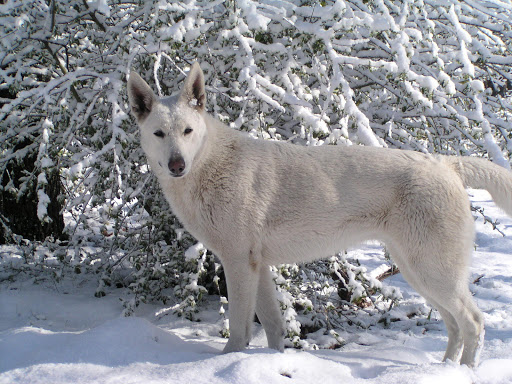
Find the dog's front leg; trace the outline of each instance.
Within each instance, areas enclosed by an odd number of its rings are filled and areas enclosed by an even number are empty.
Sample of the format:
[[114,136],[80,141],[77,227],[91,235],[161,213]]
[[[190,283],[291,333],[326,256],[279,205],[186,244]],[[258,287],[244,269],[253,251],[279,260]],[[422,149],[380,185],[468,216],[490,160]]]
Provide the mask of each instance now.
[[251,257],[240,259],[223,257],[222,260],[227,282],[229,307],[229,315],[230,337],[223,351],[225,353],[240,351],[244,349],[249,343],[251,336],[251,328],[255,310],[256,293],[257,289],[260,269],[258,264],[251,261]]
[[271,348],[282,352],[284,349],[284,338],[285,330],[280,306],[276,296],[276,286],[272,278],[269,266],[262,264],[260,272],[257,298],[256,301],[256,313],[264,328],[267,338],[269,348]]

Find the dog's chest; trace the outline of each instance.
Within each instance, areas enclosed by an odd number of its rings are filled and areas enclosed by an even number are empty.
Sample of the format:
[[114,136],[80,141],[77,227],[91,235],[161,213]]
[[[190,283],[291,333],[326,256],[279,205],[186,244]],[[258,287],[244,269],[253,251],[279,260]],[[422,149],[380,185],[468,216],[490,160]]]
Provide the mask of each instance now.
[[205,244],[212,243],[215,232],[215,228],[222,220],[221,210],[219,208],[223,200],[218,198],[219,194],[212,186],[206,184],[186,183],[170,183],[162,184],[164,194],[171,206],[173,212],[188,231],[197,239]]
[[198,225],[198,211],[197,207],[198,203],[197,199],[189,186],[183,183],[164,182],[162,185],[163,192],[170,205],[173,212],[184,226],[190,231],[190,227],[194,227]]

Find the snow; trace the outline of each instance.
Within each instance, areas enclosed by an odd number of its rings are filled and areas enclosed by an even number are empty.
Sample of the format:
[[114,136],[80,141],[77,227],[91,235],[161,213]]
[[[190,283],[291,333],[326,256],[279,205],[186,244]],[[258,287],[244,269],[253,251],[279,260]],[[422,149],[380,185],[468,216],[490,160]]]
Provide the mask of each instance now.
[[452,5],[449,11],[446,15],[454,27],[458,38],[468,44],[472,42],[472,38],[469,32],[466,31],[461,25],[458,17],[455,10],[455,7],[456,6]]
[[265,16],[258,12],[256,5],[256,3],[250,0],[243,0],[238,2],[238,6],[239,5],[247,20],[248,26],[251,29],[260,29],[264,31],[267,31],[267,26],[271,20],[271,19]]
[[108,4],[107,0],[98,0],[97,4],[97,8],[99,12],[103,14],[107,17],[110,17],[110,8]]
[[41,167],[44,168],[49,168],[53,166],[54,164],[54,162],[48,157],[46,156],[41,159]]
[[190,260],[198,259],[204,253],[205,249],[202,243],[199,242],[194,245],[188,248],[185,252],[185,260],[189,261]]
[[[220,353],[226,341],[218,335],[225,321],[215,305],[206,305],[200,314],[201,322],[190,322],[167,311],[165,315],[157,304],[143,304],[132,317],[122,317],[123,306],[115,293],[100,299],[94,297],[95,285],[82,277],[60,282],[21,279],[0,283],[0,384],[31,383],[198,383],[342,383],[455,383],[495,384],[512,382],[512,220],[504,216],[491,202],[487,192],[469,190],[474,204],[484,208],[486,215],[499,219],[505,238],[477,218],[476,249],[471,270],[471,281],[482,275],[478,283],[471,284],[471,289],[486,321],[486,338],[480,366],[473,370],[465,366],[441,362],[447,340],[445,328],[435,310],[430,321],[425,316],[407,318],[408,311],[419,307],[423,301],[398,274],[383,281],[383,286],[401,291],[403,301],[391,311],[400,319],[387,325],[379,324],[366,329],[355,327],[337,331],[346,344],[341,349],[302,351],[287,348],[284,354],[268,349],[262,328],[255,323],[254,338],[248,351],[224,355]],[[376,260],[371,246],[364,246],[356,252],[366,267],[374,269],[370,274],[375,275],[382,269],[383,260]],[[4,246],[0,250],[3,263],[15,258],[10,247]],[[200,253],[200,246],[196,245],[189,251],[195,255]]]
[[47,218],[47,211],[48,205],[51,201],[50,197],[46,194],[44,190],[44,186],[48,184],[45,172],[42,172],[38,175],[37,182],[38,187],[37,192],[38,199],[37,210],[37,214],[38,218],[42,221]]

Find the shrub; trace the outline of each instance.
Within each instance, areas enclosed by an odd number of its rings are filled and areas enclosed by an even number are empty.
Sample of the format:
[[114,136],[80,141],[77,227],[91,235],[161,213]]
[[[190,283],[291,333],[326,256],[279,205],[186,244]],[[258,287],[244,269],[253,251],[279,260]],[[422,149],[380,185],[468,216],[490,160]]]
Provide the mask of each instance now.
[[[207,293],[214,293],[222,270],[206,249],[190,258],[183,256],[194,243],[169,211],[139,147],[136,125],[128,112],[125,83],[131,68],[140,73],[161,96],[177,92],[191,62],[199,60],[207,78],[208,110],[230,126],[265,140],[285,140],[300,145],[376,145],[448,154],[486,156],[506,167],[511,150],[510,93],[512,89],[511,8],[497,3],[488,6],[474,2],[405,0],[256,2],[248,0],[182,2],[160,1],[44,1],[12,0],[0,5],[0,152],[0,220],[4,242],[18,244],[20,262],[4,262],[1,269],[12,279],[16,271],[50,271],[53,275],[91,273],[98,276],[97,296],[102,297],[109,286],[129,287],[134,295],[125,302],[128,315],[140,301],[172,299],[174,311],[193,319],[198,300]],[[342,306],[330,305],[333,294],[345,288],[351,295],[344,298],[361,305],[378,290],[359,268],[340,256],[315,265],[277,267],[276,274],[290,325],[299,311],[310,317],[299,326],[289,325],[291,339],[321,327],[333,327],[331,312],[341,316]],[[313,306],[302,294],[319,288],[323,299]],[[41,230],[18,225],[16,212],[29,211],[25,218]]]

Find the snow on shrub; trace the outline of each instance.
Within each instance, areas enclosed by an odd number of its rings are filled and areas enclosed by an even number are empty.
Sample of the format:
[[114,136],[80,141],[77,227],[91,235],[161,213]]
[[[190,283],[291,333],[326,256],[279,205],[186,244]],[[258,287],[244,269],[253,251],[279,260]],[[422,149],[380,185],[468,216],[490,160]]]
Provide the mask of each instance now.
[[[209,111],[235,129],[243,130],[260,139],[289,141],[299,145],[373,145],[449,154],[485,156],[508,168],[511,149],[512,33],[511,6],[499,0],[480,2],[406,0],[264,1],[239,0],[186,2],[164,1],[100,1],[96,2],[12,0],[0,5],[0,165],[2,199],[8,195],[16,202],[34,190],[34,208],[40,221],[50,223],[48,174],[58,175],[62,184],[60,213],[65,219],[64,237],[55,235],[42,243],[24,240],[4,211],[0,212],[2,236],[23,249],[24,263],[2,267],[8,269],[50,271],[56,276],[67,273],[95,273],[100,281],[97,296],[104,295],[109,286],[129,287],[134,295],[125,302],[127,315],[142,301],[171,298],[177,312],[193,319],[198,300],[206,293],[219,294],[222,269],[207,250],[189,248],[196,242],[185,234],[169,210],[139,148],[137,128],[128,112],[125,83],[131,69],[140,73],[161,96],[178,92],[191,62],[199,61],[206,75]],[[380,287],[365,271],[341,255],[313,265],[276,267],[275,272],[292,342],[296,344],[310,331],[335,328],[344,308],[332,300],[344,296],[345,306],[363,306],[380,294],[392,301],[400,296]],[[11,169],[34,157],[34,167],[16,182],[10,179]],[[36,249],[46,248],[54,257],[39,258]]]

